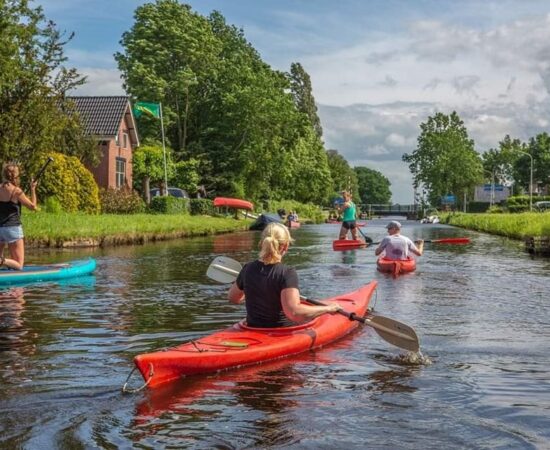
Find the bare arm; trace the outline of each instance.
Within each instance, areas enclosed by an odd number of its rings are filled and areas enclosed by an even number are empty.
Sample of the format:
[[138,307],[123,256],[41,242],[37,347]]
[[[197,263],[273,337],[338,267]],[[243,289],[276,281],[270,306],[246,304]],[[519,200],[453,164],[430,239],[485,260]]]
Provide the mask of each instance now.
[[418,240],[413,243],[416,244],[411,247],[411,251],[418,256],[422,256],[423,252],[424,241],[422,240]]
[[281,302],[285,316],[289,319],[295,322],[300,322],[309,320],[326,313],[333,313],[338,311],[342,308],[336,303],[327,303],[326,306],[320,306],[308,305],[301,303],[299,292],[299,290],[295,288],[288,288],[281,291]]
[[18,196],[18,201],[23,205],[31,210],[36,210],[37,206],[36,188],[37,184],[34,180],[31,183],[31,197],[30,201],[29,198],[24,194],[22,190],[20,192]]
[[243,291],[239,289],[236,283],[233,283],[230,288],[228,294],[229,301],[234,304],[239,304],[243,302],[245,297]]

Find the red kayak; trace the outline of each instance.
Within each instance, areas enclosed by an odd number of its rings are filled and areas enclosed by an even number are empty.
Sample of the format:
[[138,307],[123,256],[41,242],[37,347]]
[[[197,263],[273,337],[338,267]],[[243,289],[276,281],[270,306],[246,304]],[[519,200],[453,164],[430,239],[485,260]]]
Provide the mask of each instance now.
[[339,239],[334,241],[333,242],[333,250],[338,251],[357,249],[367,247],[367,245],[365,241],[358,239],[355,240],[351,239]]
[[404,260],[392,260],[385,257],[384,256],[380,256],[377,261],[377,267],[380,272],[392,273],[395,277],[403,273],[411,272],[416,269],[416,259],[411,258]]
[[231,198],[220,197],[216,197],[213,201],[214,207],[221,207],[225,206],[231,208],[250,210],[253,210],[253,203],[248,201],[239,199]]
[[291,222],[287,222],[288,227],[291,228],[299,228],[301,225],[301,223],[296,221],[289,221]]
[[[256,364],[304,352],[321,347],[342,337],[358,327],[359,322],[339,314],[324,314],[307,323],[297,326],[281,328],[253,328],[246,325],[244,320],[227,329],[169,349],[136,356],[134,362],[149,387],[153,388],[189,375],[212,373],[248,365]],[[339,302],[343,309],[361,316],[365,315],[372,295],[377,285],[375,280],[357,290],[324,300]]]

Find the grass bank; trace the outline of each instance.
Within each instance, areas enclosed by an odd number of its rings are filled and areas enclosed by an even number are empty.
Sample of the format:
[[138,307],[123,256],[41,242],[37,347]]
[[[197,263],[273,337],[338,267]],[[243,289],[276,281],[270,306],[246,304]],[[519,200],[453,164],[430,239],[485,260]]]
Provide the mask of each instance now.
[[443,215],[441,217],[442,222],[455,226],[517,239],[523,239],[527,237],[537,237],[550,236],[550,212],[525,212],[527,213],[501,214],[485,214],[463,213],[455,213]]
[[22,216],[26,246],[31,247],[70,247],[105,246],[131,244],[139,244],[152,241],[247,230],[252,220],[236,220],[232,218],[203,216],[150,214],[118,215],[105,214],[97,215],[90,215],[74,213],[67,213],[55,214],[42,212],[32,213],[25,212]]

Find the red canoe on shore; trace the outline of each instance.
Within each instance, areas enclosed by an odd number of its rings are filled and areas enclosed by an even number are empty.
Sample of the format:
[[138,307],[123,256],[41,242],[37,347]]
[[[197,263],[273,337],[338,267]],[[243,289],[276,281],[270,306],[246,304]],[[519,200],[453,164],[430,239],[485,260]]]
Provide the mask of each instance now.
[[[134,362],[149,387],[153,388],[189,375],[211,373],[264,362],[297,354],[321,347],[342,337],[356,328],[360,322],[339,314],[324,314],[307,323],[291,327],[279,328],[258,328],[248,327],[244,320],[227,329],[172,348],[136,356]],[[363,317],[367,311],[370,299],[377,285],[375,280],[357,290],[324,300],[338,302],[344,310]]]
[[216,197],[213,201],[214,207],[221,207],[225,206],[231,208],[250,210],[253,210],[253,203],[245,200],[240,199],[220,197]]
[[367,245],[365,241],[358,239],[355,240],[351,239],[340,239],[333,241],[333,250],[338,251],[350,250],[355,249],[367,247]]
[[394,260],[388,259],[384,256],[380,256],[377,261],[377,267],[380,272],[391,273],[395,276],[397,276],[403,273],[411,272],[416,269],[416,259],[411,258],[404,260]]

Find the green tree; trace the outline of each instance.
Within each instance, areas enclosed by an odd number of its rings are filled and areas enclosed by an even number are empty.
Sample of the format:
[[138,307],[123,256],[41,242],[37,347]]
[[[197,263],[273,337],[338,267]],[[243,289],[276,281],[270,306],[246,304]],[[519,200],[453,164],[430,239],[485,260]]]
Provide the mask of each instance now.
[[[210,86],[215,77],[215,67],[220,48],[220,41],[215,38],[211,26],[205,18],[191,11],[191,7],[174,0],[158,0],[153,3],[147,3],[137,8],[134,14],[135,21],[130,31],[124,32],[120,43],[124,51],[115,53],[115,58],[121,71],[125,89],[134,99],[162,103],[164,119],[168,137],[176,153],[177,158],[185,156],[187,146],[194,138],[197,131],[196,126],[195,108],[207,94]],[[158,138],[158,124],[144,116],[138,120],[144,138]]]
[[408,164],[413,177],[415,188],[422,184],[427,191],[431,204],[439,204],[442,196],[450,194],[455,195],[460,202],[465,192],[472,192],[475,185],[483,180],[483,168],[480,155],[475,151],[473,140],[469,139],[468,134],[463,122],[454,111],[449,115],[438,113],[420,125],[421,132],[418,138],[417,148],[410,154],[403,154],[403,160]]
[[[133,174],[133,180],[134,188],[142,192],[144,198],[149,201],[149,189],[151,185],[161,187],[164,185],[165,177],[164,152],[161,145],[142,145],[134,151],[132,160]],[[174,166],[170,157],[171,149],[166,148],[166,173],[169,179],[174,176]]]
[[496,184],[511,184],[514,180],[514,166],[519,156],[521,151],[526,151],[526,145],[522,143],[519,139],[513,139],[507,134],[501,142],[500,140],[498,149],[490,149],[486,152],[482,154],[482,158],[484,171],[484,177],[486,182],[493,182],[493,177]]
[[328,163],[332,181],[332,196],[340,196],[340,193],[344,190],[351,191],[355,201],[360,201],[360,196],[358,182],[356,173],[349,165],[346,159],[336,150],[328,150],[327,153]]
[[[544,186],[550,184],[550,137],[545,131],[530,139],[528,143],[522,150],[532,156],[533,170],[533,190],[535,191],[538,186]],[[514,167],[514,180],[528,192],[531,175],[531,158],[523,153],[517,152]]]
[[317,108],[312,91],[312,86],[310,77],[300,63],[291,63],[290,72],[289,76],[292,95],[296,106],[299,112],[305,114],[318,137],[322,138],[322,128],[320,120],[317,113]]
[[72,109],[71,103],[65,100],[65,94],[72,89],[84,83],[85,79],[78,74],[76,70],[65,66],[64,46],[73,36],[64,37],[56,28],[54,23],[46,19],[40,7],[30,8],[26,0],[2,0],[0,5],[0,157],[3,161],[17,159],[26,167],[33,164],[39,156],[45,154],[53,149],[79,158],[88,162],[98,162],[97,148],[85,137],[77,115]]
[[354,170],[357,176],[360,197],[363,204],[382,204],[389,203],[391,199],[390,181],[380,172],[366,167],[355,167]]

